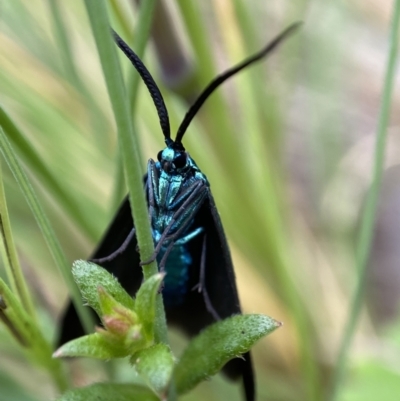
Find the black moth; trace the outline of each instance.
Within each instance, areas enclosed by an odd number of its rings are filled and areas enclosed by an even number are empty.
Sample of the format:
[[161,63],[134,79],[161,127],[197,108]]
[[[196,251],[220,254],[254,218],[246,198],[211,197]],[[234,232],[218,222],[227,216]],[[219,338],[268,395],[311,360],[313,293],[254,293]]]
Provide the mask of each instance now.
[[[167,147],[158,156],[158,163],[150,159],[144,182],[156,249],[154,257],[158,259],[160,268],[165,270],[167,274],[163,292],[168,324],[175,325],[192,337],[217,320],[226,318],[241,312],[230,253],[221,222],[207,180],[182,146],[182,138],[189,124],[208,96],[223,82],[241,70],[269,54],[277,45],[297,28],[299,24],[293,24],[266,46],[263,50],[215,78],[206,88],[188,111],[173,141],[170,137],[168,113],[161,94],[151,75],[138,57],[118,35],[114,33],[115,42],[130,60],[141,76],[149,91],[156,107]],[[134,295],[142,282],[143,277],[128,196],[123,202],[92,258],[115,276],[129,293]],[[223,371],[231,379],[242,378],[246,401],[253,401],[255,397],[254,376],[250,353],[246,353],[242,358],[235,358],[226,364]],[[59,343],[62,344],[84,334],[83,329],[74,306],[70,303],[63,317]],[[177,266],[188,271],[182,271],[184,278],[176,278],[181,272],[177,271]],[[173,276],[168,284],[168,276]]]

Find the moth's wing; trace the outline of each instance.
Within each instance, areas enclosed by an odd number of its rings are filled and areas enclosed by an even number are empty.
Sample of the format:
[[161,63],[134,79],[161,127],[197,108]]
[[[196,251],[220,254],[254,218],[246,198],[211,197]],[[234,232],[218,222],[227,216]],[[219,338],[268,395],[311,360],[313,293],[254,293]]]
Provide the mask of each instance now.
[[[190,336],[194,336],[209,325],[216,321],[206,307],[203,295],[192,288],[199,284],[201,252],[205,234],[206,238],[205,284],[212,306],[222,319],[241,313],[241,309],[236,286],[234,271],[229,249],[220,218],[211,193],[209,195],[194,218],[194,228],[204,227],[205,233],[195,238],[188,243],[188,248],[193,260],[190,276],[189,291],[186,298],[185,304],[178,308],[166,309],[168,322],[178,326]],[[242,378],[247,401],[253,401],[255,397],[254,382],[254,377],[250,353],[245,353],[244,359],[236,358],[228,362],[223,369],[225,374],[232,379]]]
[[[117,256],[112,260],[100,264],[117,278],[127,292],[134,295],[142,282],[142,270],[139,264],[140,260],[139,255],[136,249],[137,245],[136,235],[134,236],[124,252]],[[120,247],[131,231],[133,227],[133,223],[130,205],[128,196],[126,197],[96,250],[90,259],[98,259],[109,255]],[[80,336],[84,335],[84,331],[75,308],[71,301],[61,319],[61,325],[58,344],[62,344]],[[94,313],[97,324],[100,320]]]
[[222,319],[237,314],[241,313],[240,303],[237,290],[234,270],[229,248],[222,224],[211,192],[205,205],[209,211],[208,213],[202,212],[209,230],[206,230],[206,250],[207,248],[205,281],[207,290],[211,303]]
[[[207,249],[206,269],[205,276],[206,288],[212,305],[220,316],[224,318],[241,313],[240,304],[237,289],[233,265],[227,241],[220,218],[211,192],[208,199],[209,214],[204,214],[211,217],[212,221],[207,222],[208,227],[215,227],[207,231],[206,243]],[[230,377],[235,378],[242,376],[245,393],[247,401],[251,401],[255,399],[255,390],[254,375],[250,352],[243,355],[244,359],[236,358],[230,361],[224,368],[224,372]]]

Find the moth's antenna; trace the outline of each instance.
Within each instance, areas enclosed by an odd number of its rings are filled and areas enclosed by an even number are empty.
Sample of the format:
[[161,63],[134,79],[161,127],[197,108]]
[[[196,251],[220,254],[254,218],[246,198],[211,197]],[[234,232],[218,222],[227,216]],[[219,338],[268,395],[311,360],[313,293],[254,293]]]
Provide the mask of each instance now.
[[298,22],[291,25],[268,44],[264,49],[252,56],[246,59],[241,63],[218,76],[207,86],[187,112],[177,132],[175,143],[180,144],[185,133],[190,123],[208,97],[212,94],[213,91],[229,78],[253,63],[260,60],[266,56],[280,44],[285,39],[291,34],[303,23]]
[[160,91],[150,73],[140,59],[135,53],[123,40],[113,29],[112,32],[115,41],[119,48],[121,49],[131,62],[141,77],[147,88],[152,98],[156,108],[159,118],[160,123],[165,139],[168,140],[170,139],[170,126],[168,112],[164,100]]

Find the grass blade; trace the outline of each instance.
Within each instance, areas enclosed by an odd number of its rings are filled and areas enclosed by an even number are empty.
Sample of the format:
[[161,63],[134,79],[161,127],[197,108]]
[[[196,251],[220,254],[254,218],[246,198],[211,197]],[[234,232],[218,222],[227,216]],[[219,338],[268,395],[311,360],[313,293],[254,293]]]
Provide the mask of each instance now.
[[352,300],[350,313],[345,327],[343,337],[341,341],[339,352],[332,383],[333,384],[330,396],[331,401],[338,399],[338,393],[345,371],[348,354],[362,308],[368,264],[367,264],[373,236],[373,232],[384,164],[384,158],[387,133],[387,127],[389,119],[396,68],[399,40],[400,16],[400,0],[396,0],[394,4],[390,36],[390,47],[389,51],[378,123],[374,161],[372,175],[372,181],[370,189],[367,195],[366,202],[362,217],[356,257],[356,268],[358,275],[358,280]]

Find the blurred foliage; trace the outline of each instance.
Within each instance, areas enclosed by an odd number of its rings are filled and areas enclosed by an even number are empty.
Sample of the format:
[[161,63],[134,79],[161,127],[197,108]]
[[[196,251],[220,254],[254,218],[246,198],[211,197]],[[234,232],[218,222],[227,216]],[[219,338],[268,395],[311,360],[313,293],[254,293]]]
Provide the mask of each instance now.
[[[258,382],[259,400],[320,400],[326,395],[356,280],[355,249],[360,214],[371,179],[371,167],[388,45],[388,34],[392,2],[375,0],[350,2],[229,0],[164,0],[156,11],[150,40],[144,59],[164,95],[175,132],[189,104],[214,76],[261,48],[270,39],[295,20],[305,21],[303,27],[267,60],[238,75],[209,99],[185,136],[184,145],[207,176],[231,245],[243,311],[270,314],[285,326],[256,345],[254,356]],[[81,1],[15,0],[1,3],[0,58],[0,122],[24,166],[69,261],[89,256],[125,193],[113,117],[86,12]],[[398,271],[400,230],[399,185],[400,144],[398,138],[400,113],[392,113],[383,187],[371,253],[365,307],[350,353],[349,368],[338,399],[343,400],[396,399],[400,377],[400,357],[399,327],[400,275]],[[4,164],[3,177],[14,237],[40,322],[46,334],[54,339],[58,320],[67,298],[67,289],[52,260],[31,213],[9,170]],[[52,399],[55,393],[49,376],[27,361],[17,342],[0,325],[0,401],[7,389],[7,400]],[[134,122],[142,146],[143,164],[164,146],[154,107],[146,90],[139,83],[139,96],[134,105]],[[135,43],[138,18],[137,3],[127,0],[109,0],[108,5],[114,28],[130,43]],[[218,376],[183,399],[194,400],[240,399],[239,390]],[[76,386],[104,378],[107,367],[83,360],[70,366]],[[116,380],[130,380],[128,363],[120,362],[111,373]],[[134,79],[131,66],[121,56],[129,92]],[[174,348],[181,349],[183,338],[176,332],[170,334]],[[399,79],[395,84],[393,111],[399,108]]]

